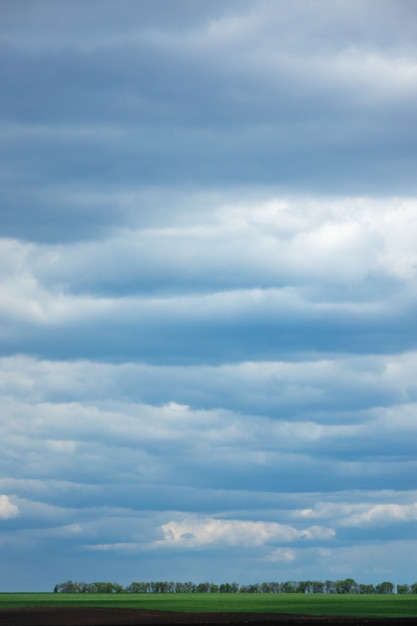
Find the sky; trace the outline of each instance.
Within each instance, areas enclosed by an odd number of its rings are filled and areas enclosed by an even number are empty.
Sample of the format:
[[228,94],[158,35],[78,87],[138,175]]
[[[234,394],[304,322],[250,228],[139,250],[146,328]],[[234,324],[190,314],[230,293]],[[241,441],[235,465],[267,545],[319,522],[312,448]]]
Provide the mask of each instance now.
[[412,0],[203,0],[1,0],[0,5],[0,399],[0,591],[48,591],[65,580],[130,582],[158,580],[254,583],[264,581],[353,579],[365,583],[414,583],[417,569],[417,175],[417,7]]

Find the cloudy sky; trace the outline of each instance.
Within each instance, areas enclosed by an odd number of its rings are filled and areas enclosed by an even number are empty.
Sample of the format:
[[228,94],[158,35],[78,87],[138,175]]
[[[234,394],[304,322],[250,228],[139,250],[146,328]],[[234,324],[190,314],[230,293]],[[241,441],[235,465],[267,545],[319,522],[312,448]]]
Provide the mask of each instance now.
[[0,394],[1,398],[0,547],[0,587],[2,591],[47,591],[63,580],[112,580],[124,585],[134,580],[255,581],[355,578],[359,582],[415,582],[417,562],[417,334],[416,329],[417,273],[417,19],[413,0],[51,0],[0,1],[0,180]]

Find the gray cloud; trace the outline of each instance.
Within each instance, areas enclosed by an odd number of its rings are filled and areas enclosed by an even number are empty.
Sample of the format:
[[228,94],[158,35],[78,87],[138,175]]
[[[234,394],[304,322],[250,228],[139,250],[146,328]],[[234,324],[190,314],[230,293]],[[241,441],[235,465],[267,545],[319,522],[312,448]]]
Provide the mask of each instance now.
[[[37,3],[34,19],[6,7],[3,33],[1,79],[4,87],[1,161],[3,170],[2,229],[9,236],[59,240],[101,233],[106,224],[113,223],[115,208],[92,212],[64,198],[57,199],[53,190],[85,187],[92,195],[119,187],[130,189],[150,185],[227,186],[232,184],[277,185],[282,189],[337,194],[414,193],[415,63],[415,34],[407,3],[369,3],[366,8],[341,2],[336,9],[328,2],[308,9],[303,2],[293,8],[264,1],[255,3],[192,3],[176,9],[176,19],[165,3],[151,10],[133,2],[117,15],[109,3],[99,18],[92,3],[56,9],[49,3]],[[94,17],[97,27],[79,28]],[[38,197],[41,187],[43,200],[32,205],[31,196]]]
[[414,348],[415,210],[413,199],[379,201],[371,199],[322,200],[271,198],[243,204],[225,197],[207,209],[208,198],[199,197],[198,216],[190,220],[188,206],[163,227],[157,214],[156,221],[134,229],[120,228],[104,240],[52,246],[3,240],[0,249],[4,263],[1,304],[5,331],[2,353],[25,352],[59,359],[63,353],[75,358],[121,359],[176,363],[202,359],[209,363],[257,359],[264,360],[288,359],[291,349],[304,354],[309,351],[392,352]]
[[415,327],[416,237],[415,159],[416,33],[413,3],[390,0],[319,2],[257,0],[120,2],[67,1],[26,1],[24,13],[16,3],[1,2],[0,207],[0,394],[1,404],[0,557],[10,564],[2,590],[48,590],[62,580],[196,579],[237,580],[356,578],[361,581],[413,582],[416,511],[415,477],[416,337]]

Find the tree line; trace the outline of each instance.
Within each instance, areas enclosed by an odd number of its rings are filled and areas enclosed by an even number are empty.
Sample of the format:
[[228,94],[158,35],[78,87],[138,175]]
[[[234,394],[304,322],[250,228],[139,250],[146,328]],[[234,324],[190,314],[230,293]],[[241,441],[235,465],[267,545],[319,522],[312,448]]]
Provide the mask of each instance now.
[[206,582],[202,583],[157,581],[151,582],[133,582],[124,587],[117,583],[107,582],[96,582],[90,583],[69,581],[55,585],[54,593],[146,593],[150,594],[161,593],[268,593],[341,594],[417,594],[417,583],[409,585],[405,584],[395,585],[391,582],[385,581],[376,585],[358,583],[350,578],[342,580],[330,581],[303,581],[267,582],[244,585],[239,585],[235,582],[218,584]]

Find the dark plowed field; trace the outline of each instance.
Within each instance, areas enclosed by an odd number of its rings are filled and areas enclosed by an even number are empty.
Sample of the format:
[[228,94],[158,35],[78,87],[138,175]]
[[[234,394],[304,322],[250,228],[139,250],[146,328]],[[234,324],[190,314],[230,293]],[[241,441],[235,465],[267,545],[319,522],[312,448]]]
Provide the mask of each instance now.
[[299,624],[305,626],[312,625],[316,626],[333,624],[343,626],[381,626],[396,625],[409,626],[417,624],[415,618],[386,618],[322,616],[252,613],[184,613],[130,609],[91,608],[37,607],[20,609],[13,608],[0,610],[0,625],[9,626],[141,626],[157,624],[172,624],[177,626],[195,624],[246,624],[267,626],[288,624],[292,626]]

